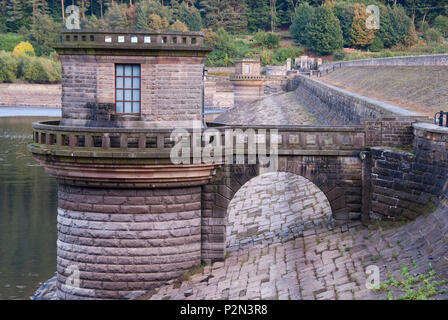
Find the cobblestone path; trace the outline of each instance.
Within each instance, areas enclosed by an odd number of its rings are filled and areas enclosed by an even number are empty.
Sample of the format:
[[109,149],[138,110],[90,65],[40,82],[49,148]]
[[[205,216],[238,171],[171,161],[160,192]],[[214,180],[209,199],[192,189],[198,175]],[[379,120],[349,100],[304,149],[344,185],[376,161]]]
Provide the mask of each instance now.
[[[231,252],[225,262],[217,262],[210,266],[205,266],[201,271],[184,281],[172,281],[167,285],[160,288],[145,299],[293,299],[316,299],[320,300],[333,299],[380,299],[385,298],[386,293],[375,293],[366,288],[366,267],[374,264],[380,268],[381,281],[385,281],[388,275],[392,274],[399,278],[400,268],[403,264],[410,266],[412,275],[427,273],[430,263],[440,277],[446,279],[448,275],[448,213],[447,209],[440,209],[427,218],[422,217],[402,227],[386,230],[370,230],[358,225],[340,227],[331,231],[327,229],[312,229],[305,232],[304,236],[281,243],[274,243],[266,246],[260,245],[248,249]],[[447,298],[445,294],[434,298]]]
[[246,106],[231,109],[218,117],[215,121],[216,122],[228,124],[247,125],[308,125],[315,124],[316,120],[309,111],[296,97],[294,92],[290,92],[288,93],[284,93],[274,94],[270,96]]
[[326,197],[312,182],[300,176],[283,172],[276,172],[262,175],[252,179],[247,183],[236,193],[229,206],[227,234],[227,246],[232,250],[241,248],[247,245],[270,243],[277,239],[291,239],[300,235],[306,230],[318,227],[323,227],[327,222],[331,214],[331,207]]

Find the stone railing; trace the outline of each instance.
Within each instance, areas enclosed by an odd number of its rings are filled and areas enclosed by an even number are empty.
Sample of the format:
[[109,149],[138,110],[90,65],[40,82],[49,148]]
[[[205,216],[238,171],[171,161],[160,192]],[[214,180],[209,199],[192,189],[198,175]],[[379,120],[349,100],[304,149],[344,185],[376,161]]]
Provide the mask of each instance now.
[[343,67],[372,67],[389,66],[393,67],[404,66],[448,66],[448,54],[436,54],[432,55],[404,56],[382,58],[364,59],[360,60],[344,61],[337,62],[325,64],[319,67],[320,75],[324,75],[335,70],[339,69]]
[[[38,153],[51,153],[56,155],[76,157],[137,158],[168,158],[175,142],[171,140],[172,129],[122,128],[109,128],[60,126],[58,121],[44,121],[33,124],[34,131],[32,149]],[[263,143],[270,147],[272,137],[277,143],[279,155],[342,155],[355,154],[366,146],[366,137],[363,126],[345,126],[325,127],[303,126],[254,126],[249,128],[236,126],[217,126],[208,129],[218,130],[224,150],[226,132],[231,131],[241,136],[245,140],[238,142],[246,144],[244,148],[246,155],[248,151],[247,144],[249,132],[253,132],[258,144]],[[240,138],[236,137],[232,144],[235,145]],[[202,146],[206,145],[202,140]]]
[[204,46],[204,34],[200,32],[158,31],[104,31],[82,30],[76,31],[63,31],[61,35],[61,42],[55,47],[62,48],[68,47],[87,48],[105,48],[109,47],[118,48],[134,48],[139,49],[155,47],[190,47],[199,48]]
[[253,75],[247,74],[249,75],[231,75],[230,78],[231,81],[239,81],[256,80],[265,80],[265,77],[261,75]]

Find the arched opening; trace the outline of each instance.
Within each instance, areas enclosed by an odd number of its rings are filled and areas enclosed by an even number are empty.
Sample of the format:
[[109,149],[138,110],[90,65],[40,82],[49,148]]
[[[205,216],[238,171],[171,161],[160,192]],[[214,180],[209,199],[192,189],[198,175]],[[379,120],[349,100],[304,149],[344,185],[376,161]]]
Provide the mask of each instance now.
[[275,172],[261,175],[252,179],[241,187],[236,193],[228,206],[226,232],[226,246],[228,250],[236,250],[245,246],[290,239],[302,235],[306,230],[324,227],[332,214],[330,204],[326,196],[314,183],[303,177],[295,174],[284,172]]

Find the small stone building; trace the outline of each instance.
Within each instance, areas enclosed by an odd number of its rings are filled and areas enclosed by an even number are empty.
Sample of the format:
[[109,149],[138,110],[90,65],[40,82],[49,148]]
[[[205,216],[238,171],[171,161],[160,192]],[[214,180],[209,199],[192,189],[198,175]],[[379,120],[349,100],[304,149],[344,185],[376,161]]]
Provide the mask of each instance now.
[[265,77],[260,75],[261,67],[260,59],[241,59],[235,61],[235,75],[231,76],[230,79],[234,86],[234,107],[238,107],[247,105],[263,97],[264,96],[265,82]]
[[62,35],[62,43],[56,47],[61,59],[63,68],[62,89],[62,125],[136,127],[191,127],[191,120],[202,120],[202,96],[203,72],[206,55],[212,50],[204,46],[202,33],[196,32],[187,32],[166,31],[162,32],[116,31],[104,33],[89,31],[79,31],[75,33],[66,31]]

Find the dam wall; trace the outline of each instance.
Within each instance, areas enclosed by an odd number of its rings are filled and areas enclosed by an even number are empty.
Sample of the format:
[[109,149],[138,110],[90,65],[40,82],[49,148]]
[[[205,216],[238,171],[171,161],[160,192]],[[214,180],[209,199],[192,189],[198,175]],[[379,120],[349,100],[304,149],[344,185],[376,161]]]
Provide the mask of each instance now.
[[343,61],[325,64],[320,66],[319,69],[322,73],[327,73],[339,68],[344,67],[362,67],[401,66],[448,66],[448,54],[436,54],[432,55],[406,56],[394,57],[382,58],[368,59],[348,61]]

